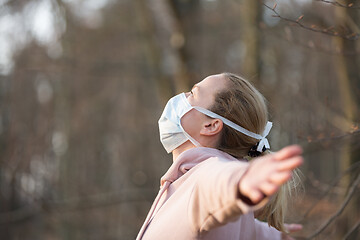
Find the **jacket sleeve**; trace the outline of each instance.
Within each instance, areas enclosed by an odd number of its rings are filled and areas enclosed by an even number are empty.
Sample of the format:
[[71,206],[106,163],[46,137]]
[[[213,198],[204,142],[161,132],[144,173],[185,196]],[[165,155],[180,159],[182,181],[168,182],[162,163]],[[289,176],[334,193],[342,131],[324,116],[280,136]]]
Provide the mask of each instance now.
[[254,206],[250,206],[240,200],[238,186],[241,178],[247,169],[249,163],[238,161],[231,161],[215,157],[203,162],[191,170],[196,171],[191,175],[195,176],[195,186],[192,192],[187,211],[193,226],[197,232],[201,233],[206,232],[214,228],[225,224],[230,221],[235,220],[242,214],[259,209],[266,203],[266,199]]
[[268,223],[259,221],[260,220],[255,219],[255,223],[256,239],[267,240],[281,240],[281,232],[274,228],[268,225]]

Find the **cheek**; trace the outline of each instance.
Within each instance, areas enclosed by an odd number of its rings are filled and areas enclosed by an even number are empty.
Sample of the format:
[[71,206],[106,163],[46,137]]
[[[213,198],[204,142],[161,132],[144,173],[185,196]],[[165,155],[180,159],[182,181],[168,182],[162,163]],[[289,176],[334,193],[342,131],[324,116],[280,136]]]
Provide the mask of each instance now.
[[192,109],[181,118],[181,124],[185,131],[193,137],[196,137],[199,133],[201,129],[201,125],[202,121],[201,120],[201,116],[199,112],[194,109]]

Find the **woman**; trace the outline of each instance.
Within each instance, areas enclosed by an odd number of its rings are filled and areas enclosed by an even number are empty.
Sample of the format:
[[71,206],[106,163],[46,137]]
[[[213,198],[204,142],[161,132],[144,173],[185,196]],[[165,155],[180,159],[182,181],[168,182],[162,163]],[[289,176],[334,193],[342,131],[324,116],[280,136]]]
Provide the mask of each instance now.
[[[272,154],[265,155],[266,150],[270,147],[266,137],[273,125],[267,121],[267,109],[263,96],[247,81],[231,73],[225,73],[209,76],[194,86],[190,92],[180,94],[169,100],[159,121],[160,137],[164,148],[173,155],[173,164],[162,178],[160,190],[140,231],[137,238],[145,240],[152,239],[160,240],[165,239],[278,239],[285,238],[283,221],[284,211],[282,206],[286,201],[283,196],[283,190],[277,191],[292,177],[292,171],[302,163],[301,148],[297,146],[290,146]],[[266,220],[272,226],[254,219],[254,213]],[[263,155],[248,163],[245,159],[248,155],[255,156]]]

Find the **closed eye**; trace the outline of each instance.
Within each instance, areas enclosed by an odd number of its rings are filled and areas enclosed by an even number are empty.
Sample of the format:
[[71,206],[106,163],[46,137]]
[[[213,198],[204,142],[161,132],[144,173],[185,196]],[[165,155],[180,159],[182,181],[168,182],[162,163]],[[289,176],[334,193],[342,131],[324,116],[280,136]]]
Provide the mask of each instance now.
[[193,90],[198,87],[196,84],[195,84],[190,91],[190,92],[193,96],[194,94]]

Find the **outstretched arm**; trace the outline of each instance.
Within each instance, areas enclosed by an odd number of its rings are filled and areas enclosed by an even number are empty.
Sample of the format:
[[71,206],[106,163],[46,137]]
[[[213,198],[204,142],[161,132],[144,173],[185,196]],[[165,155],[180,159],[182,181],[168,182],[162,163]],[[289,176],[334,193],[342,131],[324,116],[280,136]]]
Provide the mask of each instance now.
[[301,148],[297,146],[291,146],[283,149],[276,153],[257,158],[253,162],[249,163],[238,161],[228,161],[218,158],[211,158],[199,165],[194,176],[196,176],[196,184],[193,190],[188,209],[191,220],[192,219],[194,228],[200,232],[207,231],[217,226],[225,224],[235,217],[261,208],[266,202],[266,197],[275,193],[278,187],[287,181],[291,176],[291,171],[302,163],[301,152]]

